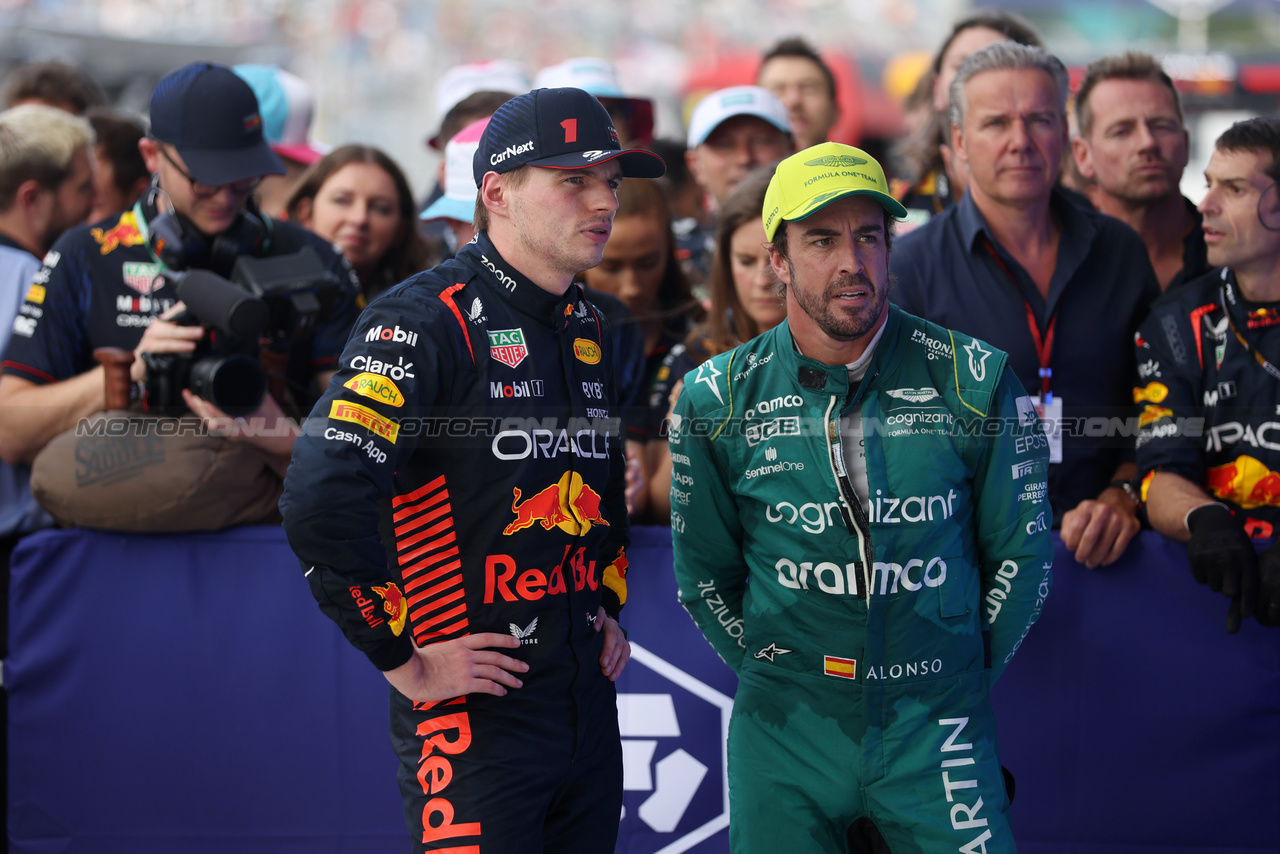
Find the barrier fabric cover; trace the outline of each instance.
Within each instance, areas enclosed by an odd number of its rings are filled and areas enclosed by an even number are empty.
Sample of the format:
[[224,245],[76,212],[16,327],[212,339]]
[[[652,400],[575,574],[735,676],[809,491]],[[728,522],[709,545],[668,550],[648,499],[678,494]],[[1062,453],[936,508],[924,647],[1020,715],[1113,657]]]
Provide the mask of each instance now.
[[[279,528],[260,527],[207,535],[156,536],[51,530],[25,539],[12,559],[11,655],[3,673],[9,692],[9,836],[13,852],[328,854],[389,854],[409,848],[387,735],[387,684],[317,610]],[[1116,566],[1088,571],[1058,545],[1054,588],[1044,612],[994,693],[1004,763],[1017,777],[1013,825],[1023,854],[1236,854],[1280,851],[1280,633],[1247,621],[1236,637],[1225,634],[1226,600],[1193,583],[1182,547],[1145,532]],[[669,535],[665,529],[636,529],[632,538],[629,603],[623,617],[635,650],[618,688],[627,788],[617,851],[629,854],[727,852],[723,741],[735,681],[676,603]]]

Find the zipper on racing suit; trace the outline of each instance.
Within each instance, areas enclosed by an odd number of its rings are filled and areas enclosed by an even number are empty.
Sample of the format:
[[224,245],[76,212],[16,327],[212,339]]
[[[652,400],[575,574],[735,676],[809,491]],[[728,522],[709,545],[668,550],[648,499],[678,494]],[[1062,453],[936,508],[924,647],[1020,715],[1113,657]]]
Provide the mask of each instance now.
[[839,424],[839,414],[836,410],[839,398],[832,394],[825,417],[829,460],[839,491],[843,518],[847,527],[858,538],[865,600],[870,604],[871,587],[872,547],[869,522],[849,478],[844,460],[842,439]]

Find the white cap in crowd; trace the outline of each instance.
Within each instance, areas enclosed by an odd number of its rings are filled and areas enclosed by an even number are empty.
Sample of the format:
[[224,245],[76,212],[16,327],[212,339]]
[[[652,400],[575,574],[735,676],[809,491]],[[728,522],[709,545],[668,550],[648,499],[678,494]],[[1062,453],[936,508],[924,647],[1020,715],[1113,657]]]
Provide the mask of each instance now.
[[605,60],[594,57],[580,57],[566,60],[558,64],[542,68],[534,78],[533,88],[560,88],[569,87],[581,89],[601,100],[612,111],[615,103],[624,104],[627,112],[631,140],[646,143],[652,139],[654,122],[654,110],[652,101],[647,98],[629,96],[623,93],[616,67]]
[[711,93],[696,106],[690,118],[687,147],[691,150],[702,144],[719,125],[731,118],[741,115],[753,116],[766,121],[788,134],[792,132],[787,109],[776,95],[758,86],[745,85],[726,88]]
[[420,214],[421,220],[432,220],[446,218],[470,223],[473,219],[477,189],[473,173],[473,158],[484,130],[490,122],[490,116],[467,125],[445,145],[445,171],[443,183],[444,194]]
[[514,95],[522,94],[530,90],[531,85],[527,69],[522,63],[512,60],[493,60],[462,64],[452,68],[437,82],[435,94],[435,120],[437,127],[450,109],[472,94],[482,91],[493,91],[508,92]]

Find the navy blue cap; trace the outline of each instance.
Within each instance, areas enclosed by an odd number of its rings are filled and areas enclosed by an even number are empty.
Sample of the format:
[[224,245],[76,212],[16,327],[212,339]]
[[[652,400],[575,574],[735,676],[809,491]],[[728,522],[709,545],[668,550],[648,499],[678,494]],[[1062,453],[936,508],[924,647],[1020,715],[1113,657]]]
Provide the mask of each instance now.
[[152,95],[150,105],[151,134],[155,139],[175,146],[191,175],[201,183],[216,186],[269,174],[284,175],[286,170],[281,160],[271,149],[264,136],[258,102],[251,87],[228,67],[206,63],[192,63],[170,73],[160,80]]
[[597,98],[578,88],[536,89],[507,101],[492,116],[473,157],[473,174],[478,187],[487,172],[505,173],[523,165],[567,169],[582,168],[617,159],[624,177],[657,178],[665,174],[665,163],[658,155],[643,149],[622,149],[608,112]]

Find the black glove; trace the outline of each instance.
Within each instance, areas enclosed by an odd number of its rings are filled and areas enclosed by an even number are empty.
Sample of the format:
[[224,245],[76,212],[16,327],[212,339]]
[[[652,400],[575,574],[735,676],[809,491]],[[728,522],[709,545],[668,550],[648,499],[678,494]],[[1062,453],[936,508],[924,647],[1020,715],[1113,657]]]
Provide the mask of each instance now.
[[1253,616],[1259,583],[1258,564],[1252,541],[1229,510],[1222,505],[1212,504],[1197,508],[1187,515],[1187,525],[1191,535],[1187,548],[1187,557],[1196,581],[1209,586],[1211,590],[1222,593],[1233,600],[1228,614],[1227,631],[1233,634],[1238,630],[1242,618]]
[[1280,539],[1278,539],[1258,557],[1259,587],[1255,610],[1255,616],[1259,624],[1268,627],[1280,627]]

